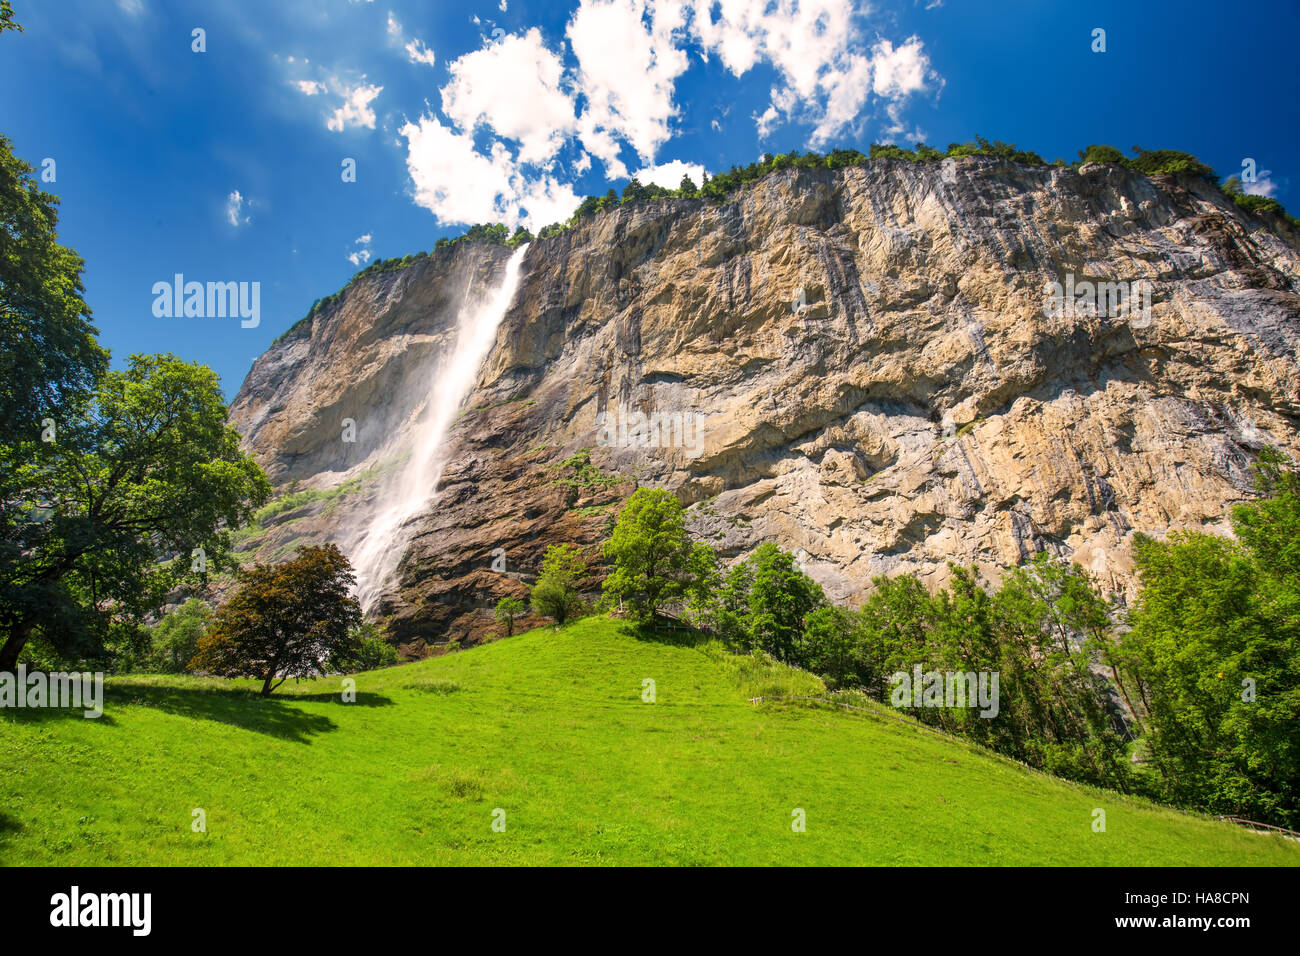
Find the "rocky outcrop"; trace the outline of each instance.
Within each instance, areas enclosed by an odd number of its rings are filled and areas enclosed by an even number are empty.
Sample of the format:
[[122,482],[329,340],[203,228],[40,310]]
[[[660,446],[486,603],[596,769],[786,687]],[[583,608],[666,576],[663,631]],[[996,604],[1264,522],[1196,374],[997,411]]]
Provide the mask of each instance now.
[[[688,504],[696,530],[729,558],[770,540],[799,553],[806,569],[837,600],[858,603],[875,575],[914,571],[936,585],[946,580],[948,561],[978,565],[990,576],[1044,548],[1076,559],[1118,595],[1132,594],[1132,535],[1184,527],[1225,529],[1226,505],[1249,495],[1251,457],[1267,442],[1295,454],[1300,410],[1300,241],[1285,223],[1265,227],[1200,180],[1146,177],[1117,167],[1027,167],[973,156],[925,166],[887,160],[838,171],[785,170],[753,183],[722,204],[669,199],[611,210],[528,248],[522,283],[463,414],[450,433],[440,495],[414,528],[397,586],[379,608],[402,641],[476,640],[494,626],[483,609],[523,587],[550,542],[598,545],[616,505],[637,483],[670,487]],[[508,250],[463,242],[402,270],[365,277],[257,360],[231,408],[233,420],[273,479],[304,503],[277,516],[247,546],[262,556],[282,554],[295,540],[333,538],[369,506],[388,466],[381,449],[417,412],[461,303],[499,278]],[[1085,281],[1134,292],[1129,310],[1073,308],[1047,291],[1053,281],[1077,292]],[[616,484],[563,485],[561,463],[583,447]],[[343,442],[344,418],[356,422],[356,442]],[[1150,309],[1131,309],[1145,281]]]

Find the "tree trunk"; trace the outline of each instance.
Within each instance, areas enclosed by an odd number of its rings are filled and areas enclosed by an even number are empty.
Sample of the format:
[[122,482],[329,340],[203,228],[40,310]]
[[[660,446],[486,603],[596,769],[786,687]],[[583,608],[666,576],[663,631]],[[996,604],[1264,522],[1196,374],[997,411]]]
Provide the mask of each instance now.
[[29,622],[21,622],[12,630],[0,651],[0,672],[16,673],[17,662],[19,654],[27,642],[33,629],[33,624]]

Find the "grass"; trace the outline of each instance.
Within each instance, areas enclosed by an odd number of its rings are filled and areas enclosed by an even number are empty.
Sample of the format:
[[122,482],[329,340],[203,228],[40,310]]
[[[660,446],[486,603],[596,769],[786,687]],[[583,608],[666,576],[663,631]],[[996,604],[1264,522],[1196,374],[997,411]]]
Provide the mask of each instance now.
[[[357,675],[355,703],[341,702],[339,677],[286,685],[269,700],[257,697],[249,681],[153,676],[109,679],[104,717],[93,721],[61,711],[0,712],[0,863],[9,865],[562,864],[860,864],[1299,865],[1299,844],[1054,779],[887,716],[787,704],[750,704],[753,695],[821,693],[816,677],[695,641],[639,638],[608,618],[587,618],[558,631],[547,628],[424,662]],[[1106,833],[1092,832],[1094,807],[1106,810]],[[796,808],[806,812],[806,833],[791,830]],[[206,813],[206,833],[191,829],[197,808]],[[654,680],[655,703],[642,702],[646,679]],[[497,809],[504,811],[505,832],[491,829]]]

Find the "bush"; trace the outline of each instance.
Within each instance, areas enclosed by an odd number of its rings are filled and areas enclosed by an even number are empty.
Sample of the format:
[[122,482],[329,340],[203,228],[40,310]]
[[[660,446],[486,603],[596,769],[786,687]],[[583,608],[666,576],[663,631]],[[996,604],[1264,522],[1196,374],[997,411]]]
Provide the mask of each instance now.
[[587,567],[577,546],[570,544],[548,546],[543,560],[542,571],[530,594],[530,602],[535,613],[554,619],[561,626],[581,611],[583,604],[576,585],[587,574]]
[[333,655],[330,660],[331,668],[340,673],[352,673],[374,670],[395,665],[400,661],[397,649],[386,640],[381,629],[374,622],[364,621],[351,629],[347,647]]
[[149,659],[150,669],[156,672],[178,674],[187,672],[191,661],[197,653],[200,640],[204,634],[212,614],[211,608],[199,598],[191,598],[183,604],[165,615],[152,629],[150,634],[152,647]]

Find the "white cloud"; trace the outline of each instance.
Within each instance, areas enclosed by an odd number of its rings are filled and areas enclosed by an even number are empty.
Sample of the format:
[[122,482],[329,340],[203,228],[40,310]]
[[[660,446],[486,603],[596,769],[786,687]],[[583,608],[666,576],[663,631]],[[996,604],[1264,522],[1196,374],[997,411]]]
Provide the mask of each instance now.
[[[340,133],[350,125],[375,129],[376,115],[370,104],[383,90],[383,86],[366,83],[364,74],[354,81],[345,80],[337,74],[318,71],[322,76],[320,80],[306,79],[290,80],[291,84],[306,96],[324,96],[328,94],[339,97],[342,103],[326,116],[326,128]],[[294,63],[294,57],[288,57],[287,62]],[[309,60],[303,59],[300,63],[307,64]]]
[[[449,63],[450,81],[440,89],[443,118],[432,112],[402,127],[416,202],[447,223],[497,221],[534,227],[568,217],[578,201],[571,184],[560,181],[584,176],[598,159],[608,180],[628,178],[625,149],[637,155],[640,179],[675,189],[686,174],[700,185],[704,167],[678,160],[656,165],[657,153],[673,134],[676,82],[688,67],[687,44],[694,39],[704,59],[714,56],[738,79],[760,64],[769,64],[777,74],[766,105],[752,115],[761,136],[794,121],[810,126],[808,145],[817,149],[846,132],[858,133],[868,117],[884,117],[891,135],[904,131],[903,112],[911,97],[942,87],[918,36],[897,43],[879,36],[872,43],[861,36],[866,7],[852,0],[580,0],[564,31],[572,56],[560,45],[552,49],[536,27],[515,35],[499,29],[481,47]],[[398,43],[406,39],[391,13],[388,32]],[[710,123],[719,132],[728,108]],[[413,61],[422,47],[406,45]]]
[[546,174],[530,179],[500,141],[493,143],[487,156],[476,151],[472,134],[458,132],[441,124],[435,117],[426,115],[416,123],[407,123],[399,132],[408,143],[407,167],[415,186],[415,202],[434,213],[441,222],[466,224],[501,221],[512,227],[521,223],[533,230],[568,217],[580,200],[571,187]]
[[118,0],[118,7],[127,15],[133,17],[138,17],[144,12],[144,8],[142,0]]
[[687,56],[675,41],[685,26],[685,7],[679,0],[583,0],[565,30],[578,64],[576,89],[586,102],[578,124],[578,135],[587,151],[602,161],[609,178],[624,178],[628,173],[620,158],[620,139],[630,145],[644,163],[652,162],[659,147],[671,137],[670,122],[678,114],[673,98],[676,79],[688,66]]
[[372,239],[372,235],[368,233],[359,237],[354,241],[354,245],[359,245],[364,247],[353,251],[345,257],[355,266],[359,266],[369,261],[372,256],[372,252],[368,247]]
[[502,12],[506,12],[508,8],[507,4],[507,0],[501,0],[497,8]]
[[[743,0],[694,0],[690,27],[707,55],[716,53],[729,71],[739,78],[761,62],[771,63],[783,81],[772,89],[768,107],[754,117],[760,137],[765,137],[782,121],[798,120],[813,124],[808,144],[819,148],[838,135],[857,130],[872,93],[883,101],[887,114],[913,94],[923,92],[942,82],[931,68],[921,40],[913,35],[896,48],[889,40],[878,39],[867,57],[858,51],[864,46],[858,22],[861,18],[852,0],[781,0],[762,6]],[[891,113],[896,125],[898,111]]]
[[436,57],[432,50],[424,46],[422,41],[416,38],[407,43],[404,48],[410,61],[416,63],[422,63],[431,67],[435,65]]
[[237,227],[251,221],[249,217],[241,216],[245,200],[241,193],[236,189],[229,194],[226,205],[226,217],[232,227]]
[[880,39],[872,48],[872,88],[876,94],[883,97],[898,98],[926,89],[926,78],[930,71],[928,58],[918,37],[912,36],[896,49],[887,39]]
[[1276,195],[1279,186],[1271,178],[1271,170],[1259,170],[1256,176],[1256,182],[1242,182],[1242,191],[1249,195],[1255,195],[1270,198]]
[[669,162],[640,170],[635,175],[640,182],[647,185],[652,183],[670,189],[678,189],[684,175],[689,175],[697,187],[703,184],[704,167],[699,164],[686,163],[680,160],[674,160]]
[[540,31],[535,28],[522,35],[506,35],[499,41],[460,57],[449,65],[452,80],[441,90],[442,110],[460,129],[470,133],[481,124],[488,126],[499,136],[519,141],[518,161],[535,164],[552,158],[575,128],[574,98],[562,88],[563,64],[559,57],[545,46]]
[[349,125],[375,129],[376,115],[369,105],[380,93],[384,87],[360,82],[351,87],[341,83],[332,90],[343,97],[343,104],[334,111],[326,123],[327,129],[338,132],[342,131]]
[[391,43],[404,49],[410,62],[424,64],[431,67],[435,65],[436,57],[433,50],[427,47],[422,40],[417,37],[407,40],[400,22],[396,18],[390,10],[387,15],[387,32]]

